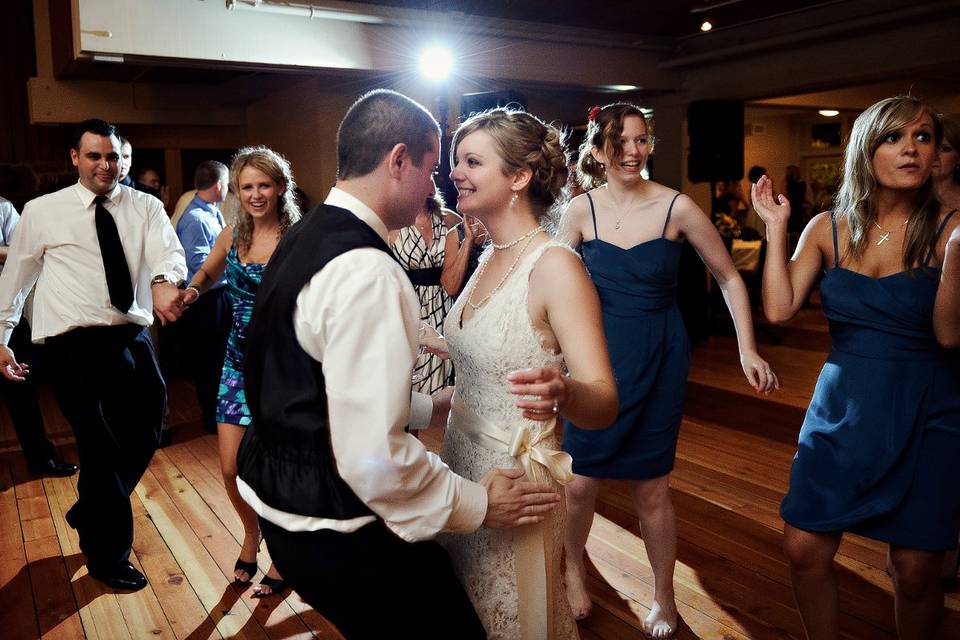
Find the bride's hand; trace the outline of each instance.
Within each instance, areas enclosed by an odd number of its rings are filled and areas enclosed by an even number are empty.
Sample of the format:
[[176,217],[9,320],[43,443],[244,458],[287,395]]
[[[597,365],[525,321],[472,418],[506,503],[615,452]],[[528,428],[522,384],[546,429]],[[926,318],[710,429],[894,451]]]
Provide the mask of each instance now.
[[517,400],[516,405],[523,410],[523,416],[529,419],[541,421],[547,420],[561,412],[568,398],[566,379],[559,367],[555,366],[518,370],[510,372],[507,377],[511,385],[510,390],[512,394],[529,397]]

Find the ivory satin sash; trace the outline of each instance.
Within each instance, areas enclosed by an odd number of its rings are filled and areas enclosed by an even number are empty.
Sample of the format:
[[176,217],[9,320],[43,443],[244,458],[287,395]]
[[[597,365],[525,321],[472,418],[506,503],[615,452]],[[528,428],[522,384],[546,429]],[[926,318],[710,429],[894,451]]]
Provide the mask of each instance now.
[[[560,559],[554,548],[551,529],[547,525],[553,521],[549,515],[543,522],[516,528],[513,540],[519,603],[518,608],[521,636],[525,640],[549,639],[554,637],[554,588],[559,588],[560,572]],[[557,418],[543,424],[541,432],[535,435],[522,425],[504,428],[489,422],[466,407],[455,396],[452,408],[452,421],[456,428],[478,445],[495,452],[506,453],[516,460],[530,481],[565,485],[573,479],[572,458],[568,453],[541,446],[554,435]]]

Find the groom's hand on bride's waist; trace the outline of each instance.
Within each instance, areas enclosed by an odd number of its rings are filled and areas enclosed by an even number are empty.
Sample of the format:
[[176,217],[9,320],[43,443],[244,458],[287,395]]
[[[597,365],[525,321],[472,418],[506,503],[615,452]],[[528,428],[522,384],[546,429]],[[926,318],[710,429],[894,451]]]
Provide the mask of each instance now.
[[549,484],[519,480],[524,474],[523,469],[492,469],[481,479],[481,484],[486,488],[488,497],[488,508],[483,524],[493,528],[508,528],[537,523],[543,520],[545,516],[559,504],[561,498],[560,493]]

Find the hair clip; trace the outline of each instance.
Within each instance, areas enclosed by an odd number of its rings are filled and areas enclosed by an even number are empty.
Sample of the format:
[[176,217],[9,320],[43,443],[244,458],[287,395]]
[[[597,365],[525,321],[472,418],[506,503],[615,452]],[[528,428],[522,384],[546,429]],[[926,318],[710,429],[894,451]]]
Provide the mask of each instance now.
[[589,109],[588,114],[588,122],[595,122],[602,110],[601,106],[594,106]]

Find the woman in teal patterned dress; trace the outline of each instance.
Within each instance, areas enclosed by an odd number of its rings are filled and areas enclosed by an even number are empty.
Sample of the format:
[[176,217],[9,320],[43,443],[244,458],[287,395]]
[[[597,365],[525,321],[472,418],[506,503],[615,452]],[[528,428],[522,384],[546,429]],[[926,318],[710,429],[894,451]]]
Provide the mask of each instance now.
[[[240,150],[235,157],[230,172],[231,186],[241,203],[237,224],[224,227],[205,263],[188,287],[184,300],[189,305],[212,283],[217,282],[226,273],[228,295],[233,307],[233,318],[225,355],[217,408],[219,455],[226,491],[244,526],[244,538],[240,554],[234,568],[234,581],[240,584],[249,584],[257,571],[256,556],[259,548],[260,532],[256,514],[242,499],[237,490],[237,453],[245,428],[252,421],[244,393],[242,369],[245,351],[246,330],[251,317],[256,293],[265,267],[283,234],[301,215],[293,194],[295,185],[289,164],[282,156],[265,147],[249,147]],[[272,566],[255,590],[255,598],[281,592],[286,585]]]

